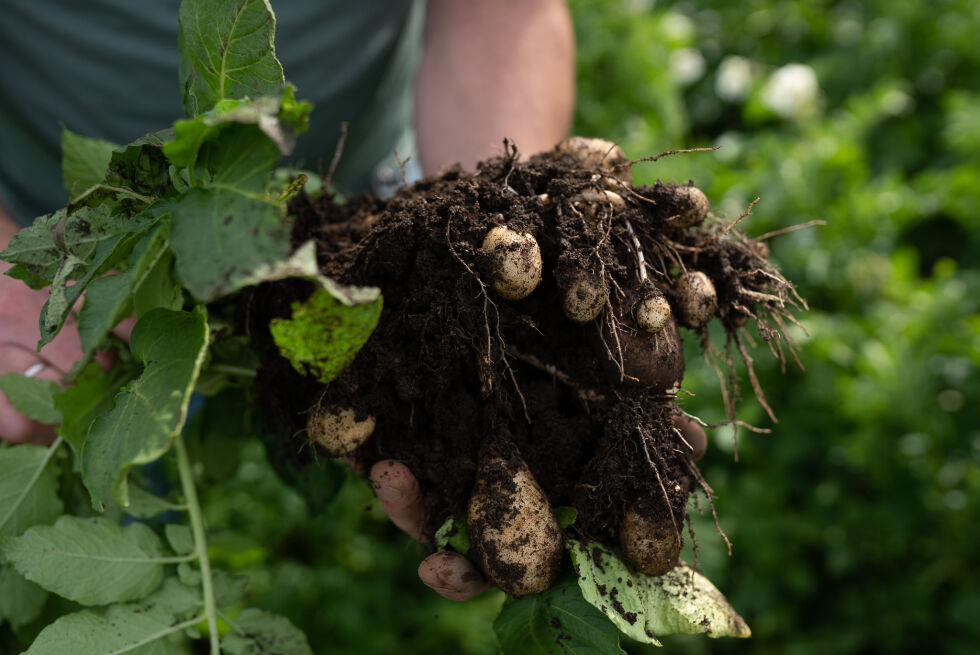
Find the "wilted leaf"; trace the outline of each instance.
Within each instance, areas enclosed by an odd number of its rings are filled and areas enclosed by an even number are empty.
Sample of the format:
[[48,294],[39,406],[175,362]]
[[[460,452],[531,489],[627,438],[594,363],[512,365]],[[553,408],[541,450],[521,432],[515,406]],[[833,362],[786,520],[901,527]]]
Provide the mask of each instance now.
[[82,471],[84,481],[97,508],[112,498],[125,507],[128,503],[126,474],[131,466],[149,462],[166,452],[173,438],[183,426],[191,393],[206,352],[208,337],[207,323],[202,312],[178,312],[158,308],[147,314],[136,324],[131,337],[131,351],[145,366],[142,375],[117,396],[113,409],[99,416],[91,427],[82,452]]
[[0,545],[0,552],[25,577],[52,592],[85,605],[99,605],[143,598],[158,587],[163,578],[163,565],[159,560],[164,554],[161,542],[150,528],[138,522],[124,528],[102,517],[86,518],[62,516],[51,526],[34,526],[21,536],[5,538]]
[[632,572],[613,551],[597,543],[584,543],[569,539],[566,544],[579,577],[579,585],[586,600],[599,609],[628,636],[641,642],[659,645],[657,635],[706,633],[711,637],[748,637],[752,634],[742,617],[738,615],[720,592],[702,575],[683,563],[664,575],[655,577]]

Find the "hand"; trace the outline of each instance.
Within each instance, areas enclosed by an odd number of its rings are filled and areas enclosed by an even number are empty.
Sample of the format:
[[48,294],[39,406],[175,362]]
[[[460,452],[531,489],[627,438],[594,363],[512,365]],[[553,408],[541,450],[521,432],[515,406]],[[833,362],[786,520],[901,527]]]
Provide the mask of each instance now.
[[[405,464],[392,460],[382,460],[372,466],[369,479],[382,506],[394,524],[416,539],[421,539],[421,529],[423,510],[421,492],[417,480]],[[418,573],[422,582],[447,599],[460,601],[467,600],[480,594],[491,586],[473,563],[461,554],[447,551],[435,553],[425,558],[419,566]]]

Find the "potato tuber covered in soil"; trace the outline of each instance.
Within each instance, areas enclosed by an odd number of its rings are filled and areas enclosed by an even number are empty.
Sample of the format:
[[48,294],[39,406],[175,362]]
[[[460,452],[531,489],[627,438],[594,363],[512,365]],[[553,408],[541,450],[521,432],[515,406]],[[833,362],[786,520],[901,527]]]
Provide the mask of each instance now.
[[[294,198],[293,245],[316,240],[323,273],[343,283],[379,286],[385,299],[377,328],[349,366],[326,386],[298,373],[277,353],[265,330],[269,319],[289,315],[290,303],[309,296],[310,286],[288,281],[258,287],[242,304],[250,332],[266,355],[258,380],[267,420],[281,436],[273,447],[295,467],[317,457],[301,446],[324,420],[316,406],[346,410],[325,422],[334,433],[369,435],[350,455],[364,471],[380,459],[402,461],[416,475],[426,503],[422,533],[429,540],[448,519],[466,517],[475,559],[500,588],[519,596],[550,586],[561,557],[562,534],[550,509],[569,505],[578,511],[569,536],[619,546],[635,568],[657,576],[677,562],[691,488],[709,489],[695,465],[708,446],[703,428],[677,408],[685,366],[679,323],[693,332],[724,380],[736,380],[731,352],[741,354],[759,401],[768,409],[751,367],[742,332],[753,325],[777,356],[795,352],[783,329],[795,321],[790,308],[806,306],[766,256],[762,243],[744,236],[733,223],[709,216],[707,197],[693,185],[629,186],[631,164],[617,147],[607,141],[574,138],[522,162],[514,149],[480,164],[475,174],[456,169],[404,188],[386,202],[362,196],[337,206],[330,196]],[[729,340],[723,351],[712,345],[706,325],[718,316]],[[358,440],[347,436],[336,449],[313,437],[322,454],[334,456]],[[728,423],[734,425],[734,388],[725,393]]]

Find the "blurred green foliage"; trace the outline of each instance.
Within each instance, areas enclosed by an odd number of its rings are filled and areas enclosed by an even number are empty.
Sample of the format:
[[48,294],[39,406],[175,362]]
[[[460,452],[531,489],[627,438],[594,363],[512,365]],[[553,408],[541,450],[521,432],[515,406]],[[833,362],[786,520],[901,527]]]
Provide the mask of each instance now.
[[[766,436],[739,430],[736,462],[729,428],[716,429],[702,471],[716,491],[715,506],[735,549],[730,559],[708,513],[695,516],[699,565],[750,623],[755,637],[747,641],[678,637],[663,640],[669,652],[836,653],[975,652],[980,639],[980,419],[980,60],[980,6],[972,0],[829,2],[645,2],[641,0],[571,0],[578,41],[578,108],[573,132],[616,140],[635,158],[675,148],[722,145],[718,152],[677,155],[633,168],[637,182],[693,180],[707,192],[717,217],[734,219],[757,197],[762,199],[741,227],[752,236],[819,219],[827,223],[772,238],[772,256],[812,305],[795,337],[806,372],[790,364],[784,372],[763,346],[755,350],[757,369],[780,422],[770,426],[743,376],[739,418],[774,431]],[[495,591],[465,605],[444,601],[423,587],[413,573],[424,552],[385,520],[364,483],[349,475],[337,500],[323,516],[312,516],[297,495],[274,478],[256,445],[247,449],[235,476],[206,492],[213,554],[220,565],[251,577],[250,603],[291,616],[323,653],[494,653],[491,621],[503,598]],[[711,421],[723,420],[717,379],[688,338],[687,409]]]

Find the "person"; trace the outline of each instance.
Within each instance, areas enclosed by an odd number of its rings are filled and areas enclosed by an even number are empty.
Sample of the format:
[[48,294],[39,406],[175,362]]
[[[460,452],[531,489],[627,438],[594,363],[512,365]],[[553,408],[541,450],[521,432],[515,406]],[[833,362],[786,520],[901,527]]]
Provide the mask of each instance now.
[[[574,33],[565,0],[367,0],[363,2],[276,0],[278,56],[301,97],[315,104],[310,131],[301,137],[293,162],[316,168],[332,156],[342,120],[351,124],[335,183],[348,192],[383,188],[392,178],[393,151],[412,158],[422,174],[432,174],[458,162],[471,170],[478,160],[500,153],[505,136],[528,154],[552,148],[569,130],[574,100]],[[124,143],[168,125],[182,114],[177,83],[177,0],[137,4],[122,0],[98,0],[80,5],[69,0],[49,0],[10,6],[0,26],[0,56],[5,65],[0,87],[0,250],[4,249],[21,225],[68,202],[60,183],[59,120],[75,133]],[[60,335],[37,354],[38,318],[47,294],[0,274],[0,374],[23,373],[58,381],[82,354],[71,317]],[[418,482],[404,464],[384,460],[369,471],[370,482],[393,523],[418,539],[423,508]],[[436,553],[423,560],[418,571],[423,582],[448,599],[464,600],[484,591],[489,584],[470,561],[455,553]],[[54,437],[51,429],[19,415],[0,392],[0,436],[14,443],[48,443]],[[10,267],[0,261],[0,273]]]

